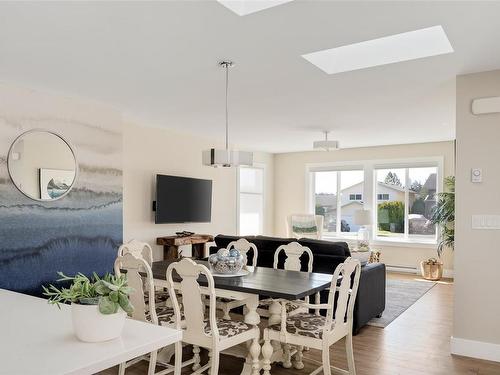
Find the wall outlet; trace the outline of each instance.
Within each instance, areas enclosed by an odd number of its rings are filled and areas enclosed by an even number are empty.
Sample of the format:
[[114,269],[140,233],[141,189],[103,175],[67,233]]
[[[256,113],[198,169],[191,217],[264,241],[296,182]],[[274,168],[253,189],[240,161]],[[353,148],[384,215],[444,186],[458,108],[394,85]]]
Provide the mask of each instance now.
[[479,229],[496,230],[500,230],[500,215],[472,215],[472,229]]

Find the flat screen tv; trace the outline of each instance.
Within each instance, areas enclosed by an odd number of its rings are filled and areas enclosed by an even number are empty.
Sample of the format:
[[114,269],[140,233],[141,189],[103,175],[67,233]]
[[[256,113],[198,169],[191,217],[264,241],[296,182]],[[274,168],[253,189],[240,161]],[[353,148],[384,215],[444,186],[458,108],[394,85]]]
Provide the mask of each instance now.
[[182,177],[166,175],[156,175],[156,194],[155,217],[155,224],[166,223],[207,222],[211,222],[212,190],[212,181],[210,180]]

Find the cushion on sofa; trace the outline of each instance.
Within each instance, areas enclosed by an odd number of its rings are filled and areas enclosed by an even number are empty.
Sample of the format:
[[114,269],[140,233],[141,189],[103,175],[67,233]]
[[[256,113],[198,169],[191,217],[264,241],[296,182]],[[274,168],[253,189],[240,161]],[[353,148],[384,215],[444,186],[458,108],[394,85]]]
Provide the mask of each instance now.
[[304,238],[297,240],[301,245],[309,247],[314,254],[334,255],[339,256],[349,257],[351,255],[347,242],[336,242],[323,240]]

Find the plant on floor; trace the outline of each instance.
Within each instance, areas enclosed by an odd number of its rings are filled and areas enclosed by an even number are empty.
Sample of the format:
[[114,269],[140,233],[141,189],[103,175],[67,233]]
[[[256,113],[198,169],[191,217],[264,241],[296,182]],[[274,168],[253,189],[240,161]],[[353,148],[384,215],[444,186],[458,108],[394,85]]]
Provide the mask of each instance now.
[[453,250],[454,246],[455,214],[455,176],[449,176],[444,179],[444,183],[447,190],[438,194],[438,200],[434,211],[431,218],[431,222],[438,225],[441,231],[441,235],[437,250],[439,258],[445,248],[450,248]]
[[44,295],[48,297],[49,303],[55,304],[59,307],[60,303],[74,303],[86,305],[98,305],[101,313],[106,315],[117,313],[120,308],[129,313],[133,313],[133,308],[128,296],[134,290],[127,285],[126,275],[114,276],[116,275],[108,274],[101,278],[95,272],[91,278],[79,273],[74,276],[67,276],[61,272],[57,272],[60,277],[57,282],[70,282],[69,288],[58,288],[52,284],[47,287],[43,286]]

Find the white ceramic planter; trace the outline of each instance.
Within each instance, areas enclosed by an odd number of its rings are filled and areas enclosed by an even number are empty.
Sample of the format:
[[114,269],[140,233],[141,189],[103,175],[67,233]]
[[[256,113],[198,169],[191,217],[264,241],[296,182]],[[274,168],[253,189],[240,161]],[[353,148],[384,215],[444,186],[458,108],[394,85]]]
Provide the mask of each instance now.
[[120,308],[117,313],[108,315],[100,313],[97,305],[84,305],[71,303],[73,329],[78,339],[85,342],[101,342],[111,340],[120,336],[124,325],[127,314]]

